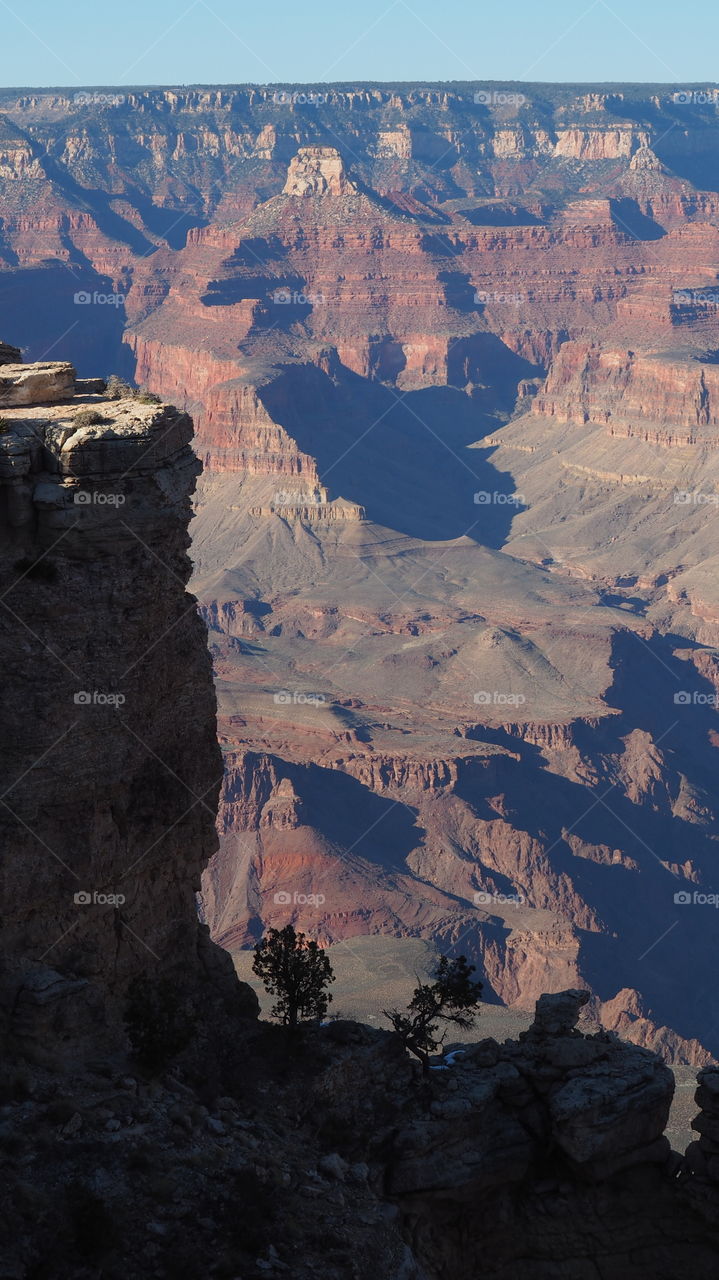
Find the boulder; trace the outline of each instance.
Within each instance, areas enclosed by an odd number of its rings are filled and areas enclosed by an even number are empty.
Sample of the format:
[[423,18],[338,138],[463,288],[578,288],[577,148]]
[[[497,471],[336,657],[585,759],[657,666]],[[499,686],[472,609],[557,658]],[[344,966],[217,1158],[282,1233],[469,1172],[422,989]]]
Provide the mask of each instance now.
[[0,379],[0,408],[49,404],[53,404],[72,399],[75,394],[75,368],[67,362],[41,362],[33,364],[5,363],[0,359],[3,369]]
[[21,350],[3,342],[0,342],[0,366],[11,364],[19,364],[22,360]]
[[582,1007],[587,1004],[591,995],[587,990],[570,989],[556,994],[542,994],[537,1001],[535,1008],[535,1020],[527,1034],[531,1037],[546,1036],[563,1036],[574,1032]]

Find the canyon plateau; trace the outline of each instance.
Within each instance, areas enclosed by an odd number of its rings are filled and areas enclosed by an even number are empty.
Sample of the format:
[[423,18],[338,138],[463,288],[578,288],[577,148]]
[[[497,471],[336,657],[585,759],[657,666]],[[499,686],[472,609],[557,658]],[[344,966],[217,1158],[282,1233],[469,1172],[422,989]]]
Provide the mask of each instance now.
[[[719,377],[719,120],[712,91],[664,86],[453,85],[270,87],[0,92],[0,334],[32,361],[74,362],[82,378],[116,372],[178,409],[137,408],[152,462],[155,430],[178,451],[149,476],[143,463],[130,500],[141,512],[148,483],[170,496],[192,465],[180,446],[191,413],[200,462],[191,529],[192,586],[209,631],[218,702],[219,754],[211,768],[212,714],[195,706],[204,669],[189,640],[195,614],[168,631],[153,621],[163,590],[188,576],[184,542],[162,551],[155,510],[130,533],[96,531],[99,554],[116,554],[135,638],[158,633],[154,659],[173,673],[126,692],[132,730],[156,749],[156,733],[198,769],[192,796],[221,785],[216,849],[196,807],[176,836],[195,868],[187,883],[199,891],[203,964],[221,964],[205,933],[241,961],[266,928],[293,922],[333,950],[373,936],[466,952],[479,967],[488,1003],[529,1014],[542,993],[586,988],[593,1024],[681,1067],[708,1067],[719,1054],[712,967],[717,899],[716,699],[719,692],[717,560]],[[156,950],[177,942],[177,968],[189,973],[188,895],[158,854]],[[94,448],[114,475],[109,447],[73,440],[58,408],[19,445],[13,467],[36,467],[35,431],[81,473]],[[81,617],[68,614],[61,635],[113,684],[125,670],[102,631],[85,640]],[[54,470],[36,532],[64,558],[85,554],[55,493]],[[89,787],[106,745],[84,714],[81,733],[52,749]],[[50,663],[59,692],[46,700],[42,749],[53,744],[68,673]],[[49,636],[48,585],[32,579],[39,636]],[[112,956],[120,985],[133,968],[127,929]],[[137,785],[131,733],[120,763],[119,789]],[[15,559],[38,554],[22,542],[36,525],[20,511]],[[117,832],[101,806],[111,874]],[[43,926],[26,903],[22,936]],[[146,909],[138,899],[133,929],[144,937]],[[101,600],[107,585],[100,570],[87,589]],[[139,796],[134,820],[155,832]],[[15,830],[17,857],[32,838]],[[59,948],[82,946],[72,932]]]

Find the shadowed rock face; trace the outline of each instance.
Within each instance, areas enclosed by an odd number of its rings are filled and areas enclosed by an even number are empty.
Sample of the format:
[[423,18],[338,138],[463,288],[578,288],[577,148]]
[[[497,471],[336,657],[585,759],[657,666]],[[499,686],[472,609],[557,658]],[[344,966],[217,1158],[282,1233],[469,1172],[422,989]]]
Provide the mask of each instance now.
[[216,847],[214,816],[221,777],[210,666],[194,599],[185,592],[190,501],[199,466],[190,446],[193,425],[187,415],[167,406],[76,394],[72,365],[8,365],[3,372],[3,429],[0,435],[0,519],[2,570],[0,645],[5,686],[2,745],[3,800],[1,806],[3,964],[0,973],[0,1015],[5,1030],[23,1053],[54,1059],[63,1048],[117,1037],[120,1004],[133,977],[168,978],[190,998],[205,990],[241,1005],[230,962],[209,940],[197,921],[194,898],[201,870]]
[[19,363],[21,360],[21,354],[20,350],[5,343],[0,343],[0,365],[5,365]]
[[[663,1135],[674,1087],[672,1072],[647,1051],[621,1043],[611,1032],[586,1037],[574,1028],[580,1009],[589,1000],[589,992],[569,991],[539,998],[534,1024],[520,1036],[520,1043],[486,1040],[459,1052],[446,1079],[442,1075],[438,1087],[442,1096],[433,1102],[430,1113],[439,1121],[400,1135],[390,1188],[396,1195],[456,1191],[459,1201],[471,1189],[473,1194],[505,1180],[522,1183],[539,1157],[533,1143],[545,1143],[580,1181],[598,1182],[633,1164],[665,1163],[671,1151]],[[515,1140],[502,1141],[498,1130],[504,1121]],[[448,1155],[453,1145],[459,1160],[454,1168]],[[439,1137],[438,1151],[433,1150],[432,1135]],[[454,1129],[453,1142],[448,1142],[448,1129]],[[473,1131],[471,1137],[467,1128],[470,1115]],[[491,1119],[494,1132],[482,1121]]]
[[719,1184],[719,1068],[711,1067],[703,1070],[698,1074],[698,1088],[695,1094],[695,1100],[700,1109],[700,1113],[692,1122],[692,1128],[700,1134],[698,1140],[690,1144],[687,1150],[688,1165],[703,1185],[709,1183],[713,1188]]
[[[362,1135],[371,1132],[382,1169],[380,1182],[370,1153],[371,1179],[398,1208],[403,1231],[422,1276],[437,1280],[471,1280],[479,1274],[501,1280],[520,1274],[538,1280],[595,1273],[612,1280],[625,1277],[678,1276],[689,1259],[710,1270],[716,1265],[716,1191],[707,1173],[692,1175],[662,1135],[673,1090],[672,1074],[653,1054],[622,1042],[610,1032],[584,1035],[574,1026],[589,993],[572,989],[539,998],[532,1026],[515,1041],[486,1040],[450,1053],[433,1067],[429,1081],[418,1091],[389,1036],[341,1021],[327,1028],[327,1040],[335,1044],[335,1059],[315,1080],[304,1112],[322,1105],[331,1123],[340,1113],[356,1138],[350,1154],[356,1158]],[[712,1109],[713,1076],[700,1072],[700,1094]],[[331,1165],[335,1179],[351,1182],[349,1149],[346,1161]],[[383,1091],[388,1104],[386,1129],[376,1100]]]

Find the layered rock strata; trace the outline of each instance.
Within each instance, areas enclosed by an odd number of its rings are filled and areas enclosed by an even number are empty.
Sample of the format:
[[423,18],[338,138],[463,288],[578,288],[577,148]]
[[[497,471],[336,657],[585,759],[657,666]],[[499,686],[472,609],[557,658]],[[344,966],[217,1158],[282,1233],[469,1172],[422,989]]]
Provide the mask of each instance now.
[[[222,812],[223,849],[205,880],[205,912],[219,938],[245,946],[280,913],[273,893],[336,886],[331,910],[292,918],[339,941],[362,929],[469,943],[499,999],[526,1008],[544,988],[589,985],[604,1025],[697,1066],[718,1050],[705,957],[713,927],[706,899],[714,891],[717,595],[715,418],[717,319],[716,93],[708,88],[460,85],[124,90],[99,104],[66,94],[4,94],[0,100],[0,272],[18,307],[16,337],[38,357],[71,344],[84,371],[115,368],[194,414],[205,472],[198,501],[196,576],[218,666],[229,781]],[[250,800],[233,789],[241,769]],[[457,739],[476,744],[470,762]]]
[[5,682],[0,828],[2,840],[3,934],[0,1010],[5,1034],[22,1052],[55,1059],[66,1047],[121,1036],[120,1013],[129,984],[139,975],[172,981],[189,999],[224,994],[229,1005],[241,1003],[230,964],[197,922],[194,898],[202,869],[215,848],[214,817],[222,770],[215,735],[215,705],[204,631],[187,591],[190,499],[199,467],[191,448],[192,420],[170,406],[75,393],[74,368],[62,363],[5,367],[0,385],[0,521],[3,588],[0,604],[0,645]]

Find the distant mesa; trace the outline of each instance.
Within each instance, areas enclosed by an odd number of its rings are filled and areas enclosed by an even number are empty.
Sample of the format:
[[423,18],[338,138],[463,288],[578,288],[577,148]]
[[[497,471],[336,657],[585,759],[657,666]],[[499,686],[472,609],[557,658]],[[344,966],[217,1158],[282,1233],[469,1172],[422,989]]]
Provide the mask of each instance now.
[[665,172],[664,167],[654,151],[648,145],[641,145],[635,152],[630,161],[630,170],[638,171],[654,171]]
[[249,514],[254,517],[275,515],[285,519],[314,522],[323,521],[361,521],[365,519],[365,510],[361,505],[347,500],[341,497],[330,499],[328,490],[323,486],[319,485],[312,488],[278,490],[269,505],[250,507]]
[[286,182],[282,193],[286,195],[303,197],[320,195],[341,196],[357,193],[357,189],[347,176],[341,156],[336,148],[321,146],[309,146],[301,148],[290,163]]

